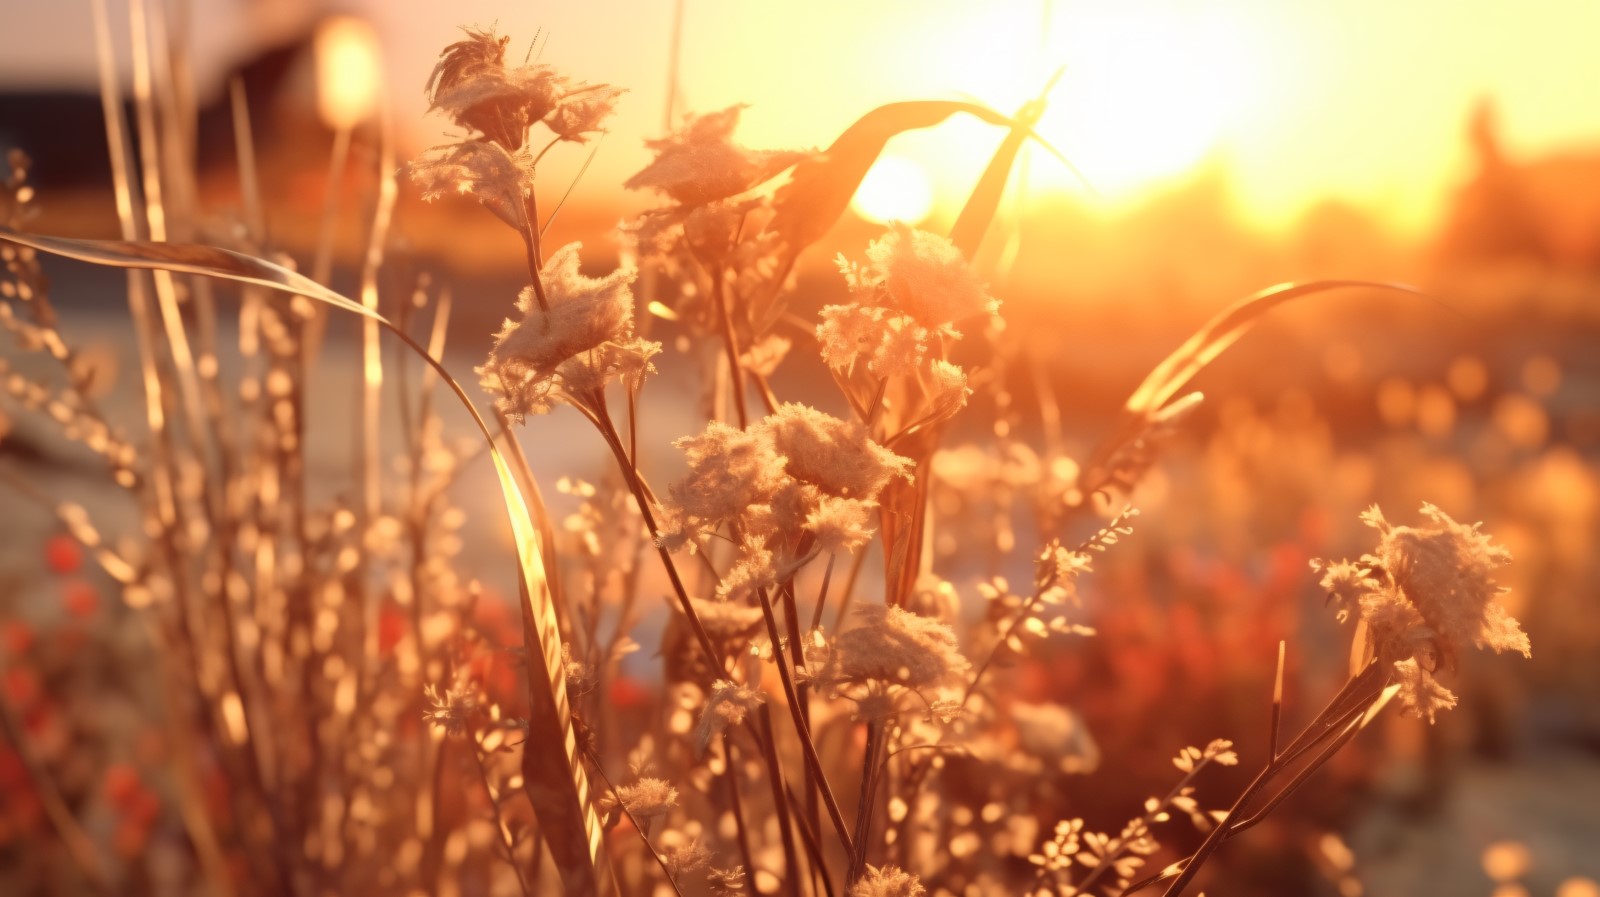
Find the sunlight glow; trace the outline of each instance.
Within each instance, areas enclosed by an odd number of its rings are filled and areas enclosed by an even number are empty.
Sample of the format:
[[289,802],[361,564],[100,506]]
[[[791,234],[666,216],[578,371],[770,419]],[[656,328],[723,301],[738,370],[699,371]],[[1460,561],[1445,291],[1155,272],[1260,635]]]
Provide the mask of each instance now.
[[337,16],[324,21],[317,30],[314,43],[317,77],[317,105],[319,117],[334,130],[349,129],[369,117],[376,107],[382,70],[377,36],[371,25],[365,20],[349,16]]
[[1068,69],[1040,125],[1041,133],[1054,142],[1080,167],[1097,190],[1112,195],[1125,194],[1159,179],[1187,171],[1214,149],[1247,105],[1262,73],[1255,71],[1247,37],[1240,29],[1223,27],[1224,23],[1182,15],[1138,16],[1109,11],[1096,21],[1074,24],[1051,35],[1053,54],[1065,62]]
[[927,218],[934,206],[934,194],[931,179],[922,165],[904,156],[884,155],[869,170],[852,200],[851,207],[859,215],[867,220],[879,223],[898,221],[914,225]]

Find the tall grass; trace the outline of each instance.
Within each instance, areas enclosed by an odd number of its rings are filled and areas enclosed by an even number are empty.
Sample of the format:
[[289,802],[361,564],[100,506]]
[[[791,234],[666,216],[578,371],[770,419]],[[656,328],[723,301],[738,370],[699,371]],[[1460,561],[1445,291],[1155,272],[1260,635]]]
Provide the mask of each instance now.
[[[1106,833],[1037,800],[1009,760],[1019,753],[1074,775],[1102,764],[1063,708],[1021,706],[1006,695],[1001,672],[1045,637],[1094,637],[1077,595],[1101,555],[1140,533],[1127,496],[1202,399],[1189,382],[1274,306],[1359,280],[1278,286],[1228,307],[1154,369],[1128,400],[1118,424],[1081,463],[1066,456],[1054,397],[1041,388],[1038,414],[1014,407],[1011,380],[1036,366],[1006,333],[1000,303],[971,265],[1045,97],[1009,117],[970,103],[913,101],[870,110],[820,153],[748,149],[735,139],[739,108],[687,118],[629,183],[664,200],[623,232],[638,266],[587,277],[578,245],[548,246],[536,163],[600,132],[620,91],[572,81],[544,64],[506,62],[506,39],[474,29],[446,48],[427,86],[432,104],[468,137],[427,152],[402,171],[425,195],[468,194],[516,232],[529,281],[478,374],[492,413],[442,363],[450,305],[426,285],[389,297],[379,287],[397,181],[386,120],[353,135],[378,148],[357,300],[273,261],[255,210],[234,245],[199,245],[188,142],[194,114],[135,28],[135,108],[141,153],[133,160],[109,64],[102,74],[123,241],[70,240],[25,232],[35,198],[19,156],[0,198],[7,275],[0,325],[60,365],[50,381],[3,370],[7,393],[92,449],[142,510],[140,540],[103,539],[85,514],[1,467],[6,483],[55,514],[121,589],[110,626],[140,634],[124,664],[144,672],[133,707],[160,746],[133,759],[131,794],[159,790],[161,811],[106,838],[61,793],[67,760],[44,754],[6,697],[0,718],[78,887],[114,893],[747,893],[868,897],[933,893],[1183,893],[1224,842],[1259,824],[1393,699],[1429,718],[1455,698],[1436,678],[1469,646],[1528,649],[1515,623],[1491,602],[1502,549],[1429,507],[1422,526],[1392,526],[1373,510],[1374,553],[1318,568],[1339,615],[1360,621],[1348,680],[1296,735],[1281,732],[1285,646],[1261,661],[1261,698],[1272,707],[1270,732],[1177,750],[1173,786]],[[797,266],[835,222],[889,138],[971,115],[1006,135],[948,236],[895,224],[856,258],[840,258],[836,292],[814,321],[791,307]],[[38,251],[127,269],[148,431],[142,445],[118,435],[97,405],[39,273]],[[308,433],[338,423],[309,416],[322,316],[356,315],[363,323],[351,490],[324,492],[308,471]],[[517,548],[517,611],[487,599],[458,559],[456,477],[480,453],[494,463]],[[945,514],[933,493],[950,428],[995,434],[983,458],[1011,457],[1035,419],[1044,426],[1034,465],[971,478],[1003,524],[936,561],[939,534],[975,523]],[[613,462],[598,482],[562,481],[579,512],[552,520],[520,439],[558,404],[578,411]],[[668,364],[706,373],[700,433],[646,433],[638,417]],[[830,411],[783,399],[771,376],[783,364],[838,386]],[[975,619],[945,577],[960,566],[1032,574],[1018,589],[998,575],[984,585]],[[470,413],[479,440],[460,451],[445,438],[438,386]],[[1216,768],[1246,763],[1258,771],[1231,801],[1201,790]],[[244,196],[258,197],[244,96],[234,88]],[[677,450],[689,472],[669,486],[649,481],[642,460]],[[662,658],[643,695],[621,664],[643,647]],[[402,445],[380,451],[383,397],[400,409]],[[1020,545],[1008,522],[1025,505],[1037,523],[1038,545]],[[687,353],[664,353],[650,330],[670,326],[689,336]],[[91,714],[114,681],[94,680],[70,695]],[[1202,834],[1192,852],[1162,848],[1169,824]],[[663,597],[672,616],[657,641],[640,623]],[[214,302],[239,302],[239,333],[224,334]],[[241,369],[224,376],[218,346],[236,338]],[[379,331],[400,340],[409,354],[385,366]]]

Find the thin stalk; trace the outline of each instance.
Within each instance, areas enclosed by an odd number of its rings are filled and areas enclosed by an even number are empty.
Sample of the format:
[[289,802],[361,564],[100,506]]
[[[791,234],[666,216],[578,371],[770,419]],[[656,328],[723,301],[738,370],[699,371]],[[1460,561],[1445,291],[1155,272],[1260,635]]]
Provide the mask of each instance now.
[[875,789],[877,761],[884,739],[884,723],[880,720],[872,720],[868,724],[857,810],[855,833],[855,844],[847,874],[847,886],[853,886],[862,873],[871,825],[871,811]]
[[800,711],[800,705],[792,673],[786,657],[779,647],[782,641],[770,598],[764,589],[757,589],[769,637],[774,648],[773,652],[793,721],[798,733],[803,756],[816,781],[831,821],[847,853],[854,854],[854,840],[850,835],[839,807],[829,785],[808,726]]
[[669,551],[660,544],[659,529],[651,508],[652,498],[639,473],[623,446],[621,438],[605,407],[604,397],[601,393],[594,404],[594,420],[600,428],[631,490],[660,557],[680,606],[713,670],[720,670],[725,667],[714,645],[695,611],[687,591]]
[[730,808],[737,828],[737,841],[744,867],[754,871],[755,865],[749,839],[749,834],[738,783],[738,759],[733,742],[728,733],[723,732],[724,755],[727,768],[723,777],[727,786]]
[[516,875],[520,890],[524,897],[531,897],[532,892],[524,872],[515,857],[515,845],[501,805],[501,800],[489,780],[487,768],[484,763],[481,746],[475,743],[473,753],[480,781],[491,803],[495,818],[495,828],[502,848],[505,852],[505,859]]
[[792,812],[787,796],[787,788],[783,780],[782,767],[776,751],[776,738],[773,726],[770,705],[764,703],[759,707],[758,716],[762,736],[760,740],[769,770],[769,778],[773,796],[775,814],[778,820],[785,861],[785,869],[782,878],[791,897],[799,897],[800,866],[793,833]]
[[661,870],[669,885],[678,897],[684,897],[664,858],[651,842],[644,828],[623,802],[614,785],[604,770],[598,757],[591,752],[586,752],[590,762],[622,812],[627,817]]
[[738,344],[729,309],[724,271],[719,265],[709,270],[713,280],[713,292],[717,308],[719,325],[723,339],[732,388],[737,419],[742,430],[748,428],[748,418],[743,375]]

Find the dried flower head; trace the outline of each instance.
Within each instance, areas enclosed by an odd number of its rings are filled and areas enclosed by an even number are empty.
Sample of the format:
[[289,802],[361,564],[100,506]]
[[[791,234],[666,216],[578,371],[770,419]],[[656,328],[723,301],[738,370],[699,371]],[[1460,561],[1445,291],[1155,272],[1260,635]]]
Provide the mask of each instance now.
[[538,307],[536,293],[531,287],[524,290],[517,303],[523,319],[505,321],[487,361],[478,370],[484,386],[499,395],[497,403],[510,418],[520,421],[525,414],[547,412],[560,391],[580,395],[603,385],[606,379],[620,374],[642,376],[659,345],[633,340],[633,300],[631,287],[636,271],[624,266],[599,279],[584,276],[579,269],[580,244],[572,242],[549,257],[540,273],[549,309]]
[[425,87],[431,110],[442,111],[457,124],[514,151],[524,144],[528,128],[554,111],[567,83],[548,65],[528,65],[508,69],[504,61],[508,38],[469,28],[465,39],[445,48]]
[[764,622],[762,609],[738,601],[690,599],[696,614],[708,634],[714,639],[731,639],[748,637]]
[[1477,526],[1460,525],[1439,509],[1425,502],[1421,512],[1433,525],[1425,527],[1393,526],[1374,505],[1361,518],[1382,535],[1377,549],[1357,562],[1313,562],[1314,568],[1324,573],[1321,583],[1342,620],[1357,611],[1366,625],[1371,655],[1391,668],[1403,708],[1432,722],[1437,712],[1457,705],[1456,696],[1434,678],[1436,673],[1470,645],[1499,652],[1514,650],[1531,657],[1530,642],[1516,621],[1492,600],[1502,590],[1492,578],[1494,569],[1510,561],[1509,551],[1495,544]]
[[444,195],[470,195],[509,226],[522,231],[527,227],[525,199],[532,187],[533,179],[532,157],[522,150],[510,151],[492,141],[469,141],[430,148],[405,167],[406,173],[421,190],[424,201],[432,201]]
[[1456,522],[1436,506],[1424,502],[1420,512],[1434,524],[1430,527],[1390,526],[1375,505],[1362,518],[1383,535],[1373,559],[1448,644],[1462,649],[1468,644],[1498,652],[1512,650],[1531,657],[1530,641],[1517,623],[1493,600],[1503,589],[1493,580],[1493,571],[1511,560],[1509,550],[1493,543],[1480,529],[1481,523],[1468,526]]
[[918,877],[895,866],[889,865],[878,867],[867,864],[865,874],[848,890],[849,897],[922,897],[926,892]]
[[543,120],[546,126],[560,139],[577,143],[585,143],[590,135],[602,131],[605,122],[612,114],[624,90],[603,84],[599,85],[586,85],[568,92],[557,106]]
[[946,237],[911,228],[896,221],[883,237],[870,244],[867,250],[868,265],[847,272],[847,281],[857,290],[882,290],[894,305],[929,329],[947,329],[955,322],[979,315],[997,313],[1000,302],[989,295],[958,249]]
[[621,807],[636,818],[647,818],[664,815],[678,805],[678,791],[667,782],[659,778],[645,777],[630,785],[621,786],[600,798],[599,805],[602,811],[610,813]]
[[665,194],[683,206],[702,205],[742,193],[771,178],[803,157],[804,153],[748,150],[735,144],[732,137],[744,105],[735,105],[714,113],[689,117],[682,128],[667,138],[647,141],[647,146],[656,152],[656,158],[623,185],[630,189],[652,188]]
[[787,403],[760,423],[759,427],[770,436],[774,451],[785,458],[785,468],[789,475],[802,482],[814,485],[831,495],[872,501],[887,483],[896,476],[910,478],[912,463],[872,441],[862,426],[833,417],[803,404]]
[[938,621],[917,616],[897,607],[866,605],[853,611],[854,626],[840,634],[832,644],[821,679],[841,683],[871,683],[900,686],[914,690],[939,687],[964,674],[969,666],[950,627]]
[[831,553],[852,553],[869,542],[874,532],[870,520],[877,507],[875,502],[829,496],[820,496],[814,508],[805,518],[804,528],[814,536],[817,546],[821,551]]
[[688,516],[704,523],[713,523],[737,517],[749,506],[767,501],[782,483],[784,458],[777,455],[763,432],[742,430],[720,422],[711,422],[701,435],[680,438],[673,444],[684,452],[689,465],[689,475],[670,486],[669,494],[678,507]]
[[674,847],[670,847],[663,851],[663,857],[669,874],[676,880],[686,875],[707,867],[711,859],[711,852],[702,842],[697,839]]
[[743,724],[747,716],[765,701],[765,696],[759,689],[737,684],[728,680],[718,680],[712,687],[696,730],[699,747],[703,751],[714,736],[731,727]]
[[465,735],[480,704],[476,691],[470,683],[459,682],[448,687],[441,693],[435,684],[425,685],[424,692],[430,706],[423,713],[424,720],[443,730],[451,736]]

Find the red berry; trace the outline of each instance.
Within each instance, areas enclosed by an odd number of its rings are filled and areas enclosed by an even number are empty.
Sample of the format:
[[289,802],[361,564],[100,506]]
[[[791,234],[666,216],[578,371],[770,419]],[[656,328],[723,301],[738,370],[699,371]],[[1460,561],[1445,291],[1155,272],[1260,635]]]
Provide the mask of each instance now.
[[51,537],[45,545],[45,559],[48,566],[55,574],[68,575],[78,572],[83,564],[83,549],[79,542],[70,536],[64,534]]
[[68,614],[81,619],[93,616],[99,610],[99,596],[97,590],[86,581],[74,579],[67,582],[63,589],[63,602]]

